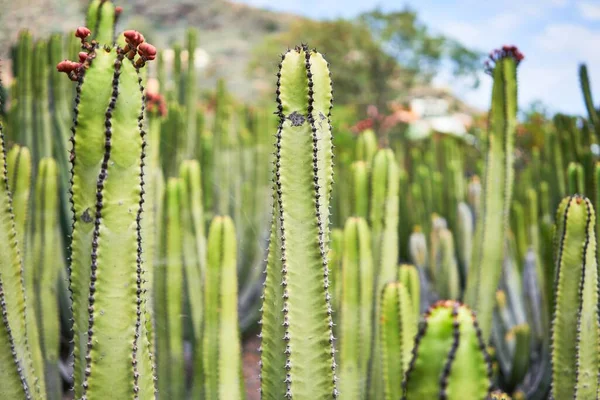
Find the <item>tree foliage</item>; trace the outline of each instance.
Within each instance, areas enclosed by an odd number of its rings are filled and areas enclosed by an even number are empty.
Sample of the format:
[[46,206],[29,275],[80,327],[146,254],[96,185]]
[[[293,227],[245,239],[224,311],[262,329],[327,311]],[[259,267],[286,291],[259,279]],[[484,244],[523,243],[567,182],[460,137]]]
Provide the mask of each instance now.
[[270,35],[256,48],[250,66],[251,72],[257,77],[265,77],[273,68],[272,61],[274,52],[281,52],[290,46],[306,43],[324,53],[330,64],[335,83],[335,99],[338,104],[354,104],[360,106],[373,104],[382,110],[390,100],[396,99],[415,85],[429,83],[440,71],[449,69],[453,76],[471,79],[474,85],[478,85],[477,72],[480,68],[480,53],[466,48],[456,41],[441,35],[431,33],[427,26],[420,22],[415,11],[406,9],[398,12],[386,13],[376,10],[361,15],[353,20],[340,19],[324,21],[299,19],[291,25],[287,31]]

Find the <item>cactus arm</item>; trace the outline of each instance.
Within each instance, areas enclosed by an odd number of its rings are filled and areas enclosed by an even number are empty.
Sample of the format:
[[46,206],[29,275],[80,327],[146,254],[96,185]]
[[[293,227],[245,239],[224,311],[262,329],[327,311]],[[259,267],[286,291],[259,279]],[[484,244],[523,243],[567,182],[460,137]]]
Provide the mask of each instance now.
[[115,40],[115,24],[116,20],[115,7],[111,1],[103,0],[93,0],[88,7],[86,22],[86,24],[92,31],[92,36],[98,43],[107,44],[113,44]]
[[223,254],[220,250],[223,245],[222,240],[222,227],[218,227],[214,221],[209,232],[207,247],[209,248],[207,260],[207,267],[205,280],[204,301],[205,306],[203,342],[205,379],[205,398],[209,400],[215,400],[219,399],[219,375],[220,371],[219,366],[219,361],[221,348],[219,345],[220,322],[219,315],[219,301],[221,289],[218,284],[221,278],[221,258]]
[[31,177],[32,161],[31,154],[28,148],[16,145],[7,153],[8,182],[12,196],[14,215],[18,241],[20,250],[26,253],[26,236],[28,220],[29,206],[29,201],[31,189]]
[[[322,95],[314,91],[323,90],[321,80],[326,71],[324,60],[305,48],[297,48],[285,53],[280,67],[278,93],[280,128],[277,136],[276,177],[276,191],[281,223],[282,266],[283,306],[285,333],[283,337],[285,347],[277,346],[267,350],[263,341],[263,353],[285,349],[287,357],[286,366],[287,374],[281,370],[278,377],[265,377],[266,368],[262,370],[263,382],[281,378],[287,386],[288,395],[300,398],[326,399],[338,396],[335,384],[335,368],[330,300],[328,292],[328,275],[325,244],[328,220],[323,219],[322,207],[328,206],[329,200],[326,187],[319,185],[320,176],[327,181],[328,174],[319,173],[319,164],[327,162],[325,158],[318,158],[331,150],[320,148],[319,134],[312,112],[318,109],[321,100],[314,101]],[[263,303],[263,325],[266,306],[270,308],[271,304]],[[308,306],[313,312],[309,313],[303,312]],[[281,311],[271,310],[275,314]]]
[[424,399],[437,398],[451,400],[488,398],[491,388],[491,367],[483,339],[473,312],[465,306],[455,301],[440,301],[427,311],[419,329],[413,351],[413,356],[404,380],[404,388],[403,399]]
[[181,165],[180,174],[182,185],[181,207],[184,247],[183,245],[186,279],[192,310],[192,321],[195,332],[200,336],[203,307],[201,294],[202,280],[204,275],[206,254],[204,232],[204,214],[201,201],[202,197],[200,167],[198,161],[186,161]]
[[490,376],[491,378],[491,369],[484,343],[475,318],[474,314],[464,307],[460,307],[456,318],[459,322],[458,332],[460,339],[453,358],[452,367],[448,376],[448,385],[446,391],[448,400],[473,399],[485,398],[491,388]]
[[353,215],[357,217],[366,218],[368,217],[368,171],[367,164],[361,160],[353,163],[351,167],[352,173],[352,185],[353,191],[352,195],[353,203]]
[[579,67],[579,75],[581,88],[585,104],[588,114],[589,121],[590,121],[596,132],[597,137],[600,137],[600,117],[594,105],[587,68],[586,64],[581,64]]
[[58,293],[58,281],[63,263],[63,256],[61,250],[60,231],[58,225],[58,169],[55,161],[49,157],[40,161],[36,187],[35,229],[33,245],[33,253],[36,259],[35,265],[33,265],[35,277],[35,307],[40,334],[40,343],[44,359],[45,382],[49,399],[59,399],[63,395],[58,367],[60,343],[60,335]]
[[516,124],[517,102],[517,86],[516,77],[520,54],[515,48],[509,52],[501,51],[499,57],[492,59],[495,63],[493,74],[492,106],[490,114],[490,126],[488,140],[488,148],[482,212],[478,222],[477,249],[473,254],[472,267],[468,278],[466,300],[477,312],[484,340],[488,341],[490,336],[492,316],[495,303],[495,293],[500,279],[505,236],[507,231],[514,176],[513,160],[514,156],[514,139]]
[[167,232],[165,257],[166,291],[166,320],[168,333],[167,340],[167,364],[165,368],[168,372],[168,379],[166,383],[170,398],[183,398],[184,383],[183,336],[182,315],[183,311],[182,294],[183,289],[182,238],[181,217],[179,205],[182,194],[181,181],[171,177],[167,183],[167,197],[165,201],[165,213],[166,223],[164,228]]
[[83,379],[85,366],[85,350],[87,343],[87,328],[88,322],[87,303],[90,279],[88,271],[91,264],[91,240],[94,228],[93,219],[95,207],[96,183],[103,154],[104,122],[104,113],[109,103],[112,87],[103,83],[112,81],[112,64],[115,58],[105,55],[93,60],[85,76],[80,79],[77,90],[74,127],[71,139],[73,146],[71,154],[71,178],[72,186],[70,191],[73,217],[72,231],[70,273],[70,286],[74,319],[73,323],[74,341],[74,369],[75,397],[80,397],[82,393],[81,383]]
[[26,324],[24,312],[26,306],[24,294],[23,274],[15,227],[14,217],[11,211],[12,201],[8,185],[6,162],[5,142],[0,123],[0,150],[3,181],[0,185],[0,251],[3,255],[0,259],[0,305],[2,317],[2,323],[0,327],[0,338],[3,350],[0,356],[1,367],[0,394],[6,398],[16,398],[34,399],[38,397],[34,384],[35,379],[31,357],[27,344]]
[[386,285],[381,294],[381,315],[378,323],[381,325],[380,330],[380,350],[381,354],[385,399],[391,400],[400,398],[402,380],[397,377],[403,377],[404,372],[403,341],[402,323],[406,321],[401,319],[404,315],[401,316],[400,307],[401,303],[409,298],[406,292],[406,288],[401,284],[393,282]]
[[371,356],[372,329],[373,311],[373,287],[374,281],[370,234],[369,227],[365,219],[358,219],[358,245],[360,257],[359,261],[360,263],[360,318],[359,341],[360,345],[359,362],[359,372],[361,381],[361,395],[365,396],[367,387],[368,367]]
[[437,384],[430,384],[439,381],[446,364],[446,358],[453,346],[453,327],[454,323],[453,312],[452,308],[441,308],[428,311],[425,315],[416,337],[413,355],[404,379],[403,400],[412,399],[430,399],[437,398],[440,390]]
[[245,397],[242,391],[243,383],[241,376],[241,351],[237,307],[237,287],[236,246],[236,235],[233,223],[230,217],[223,217],[214,222],[217,231],[221,231],[219,241],[211,247],[211,251],[218,251],[220,264],[220,280],[219,307],[220,311],[219,336],[219,399],[241,400]]
[[359,332],[363,325],[361,319],[361,290],[365,282],[360,281],[362,269],[357,218],[349,218],[345,224],[344,235],[343,256],[341,278],[341,314],[339,328],[340,347],[339,352],[340,374],[340,391],[346,399],[357,399],[361,397],[360,372],[360,344],[362,343]]
[[399,277],[398,281],[403,284],[405,288],[406,288],[411,299],[411,303],[413,307],[413,311],[415,332],[420,318],[420,301],[421,295],[419,273],[415,266],[407,264],[402,264],[399,268]]
[[274,199],[273,213],[264,287],[261,323],[262,327],[261,334],[261,397],[266,400],[278,400],[284,398],[287,390],[286,385],[281,382],[285,377],[285,369],[287,358],[285,352],[285,343],[282,339],[286,333],[283,317],[284,302],[282,281],[283,277],[282,272],[283,266],[282,257],[281,226],[280,211],[278,201]]
[[600,368],[600,359],[598,351],[600,343],[600,327],[598,319],[598,276],[596,260],[596,242],[594,229],[595,217],[593,207],[588,199],[574,196],[562,200],[557,212],[556,241],[556,274],[555,289],[556,293],[552,332],[552,365],[553,375],[552,392],[555,398],[595,398],[598,390],[598,372]]

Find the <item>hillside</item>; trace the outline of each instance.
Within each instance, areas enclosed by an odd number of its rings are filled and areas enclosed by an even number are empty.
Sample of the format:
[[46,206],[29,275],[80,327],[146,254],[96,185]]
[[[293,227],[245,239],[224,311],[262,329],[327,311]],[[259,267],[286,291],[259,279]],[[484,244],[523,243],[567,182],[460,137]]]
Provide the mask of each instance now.
[[[133,0],[120,2],[124,8],[123,17],[119,24],[121,29],[130,28],[137,29],[143,32],[149,41],[161,48],[169,47],[173,42],[183,42],[185,27],[190,26],[198,27],[200,33],[199,46],[207,52],[209,58],[207,68],[202,72],[202,87],[214,87],[214,81],[220,77],[227,77],[228,87],[239,96],[247,99],[258,89],[264,89],[265,83],[258,81],[249,81],[246,72],[247,62],[250,58],[251,49],[267,35],[281,31],[292,21],[301,17],[288,14],[275,13],[246,6],[241,4],[220,0],[176,0],[162,1]],[[86,1],[80,0],[76,2],[64,0],[0,0],[0,58],[6,58],[9,46],[16,38],[20,29],[29,28],[36,37],[43,37],[53,32],[67,32],[83,24]],[[282,49],[274,49],[273,53],[274,61]]]
[[[226,77],[228,89],[242,99],[256,101],[258,95],[274,93],[274,80],[267,80],[275,74],[265,73],[266,79],[250,78],[247,69],[252,49],[268,35],[285,31],[291,23],[304,17],[295,15],[268,11],[225,0],[165,0],[161,1],[139,0],[119,1],[125,9],[118,26],[122,30],[128,28],[140,30],[150,42],[162,49],[169,48],[174,42],[183,43],[186,26],[195,26],[199,31],[199,46],[207,57],[207,62],[200,75],[201,88],[214,88],[217,78]],[[0,54],[0,59],[6,58],[10,46],[16,39],[20,29],[31,29],[35,37],[44,37],[54,32],[70,32],[84,23],[84,13],[89,0],[0,0]],[[455,109],[468,113],[476,112],[446,91],[429,88],[435,91],[434,96],[447,98]],[[269,58],[275,72],[278,56],[285,48],[274,48]],[[422,95],[422,87],[402,94],[408,98]],[[4,75],[9,70],[5,62]]]

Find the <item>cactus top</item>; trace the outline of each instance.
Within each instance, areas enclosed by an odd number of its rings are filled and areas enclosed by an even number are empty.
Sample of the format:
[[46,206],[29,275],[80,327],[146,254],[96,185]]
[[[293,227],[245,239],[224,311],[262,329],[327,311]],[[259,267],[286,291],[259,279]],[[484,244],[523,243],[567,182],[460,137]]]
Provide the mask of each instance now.
[[[98,41],[94,39],[90,41],[86,40],[91,36],[91,31],[86,27],[78,27],[74,35],[81,40],[83,51],[79,53],[79,62],[75,62],[68,60],[63,60],[57,64],[57,70],[67,74],[72,81],[79,81],[86,69],[90,67],[91,60],[95,57],[95,52],[99,45]],[[124,47],[117,47],[117,53],[122,56],[134,62],[135,68],[140,68],[144,66],[147,61],[155,60],[157,53],[156,47],[146,42],[144,36],[140,33],[134,30],[128,30],[123,33],[126,43]]]
[[485,72],[491,75],[493,71],[495,66],[498,62],[500,60],[507,57],[510,57],[514,59],[517,67],[524,58],[523,54],[516,46],[512,45],[505,45],[500,49],[496,49],[490,52],[488,60],[484,62]]

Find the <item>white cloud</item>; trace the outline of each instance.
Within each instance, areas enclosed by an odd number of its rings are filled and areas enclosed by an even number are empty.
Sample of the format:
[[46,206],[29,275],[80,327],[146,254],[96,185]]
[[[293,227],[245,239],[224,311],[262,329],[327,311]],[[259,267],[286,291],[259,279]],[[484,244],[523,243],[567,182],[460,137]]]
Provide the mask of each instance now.
[[[592,29],[584,26],[565,23],[560,24],[549,24],[545,28],[539,35],[534,38],[534,43],[546,52],[552,53],[555,64],[565,60],[576,61],[585,61],[600,64],[600,54],[597,50],[600,46],[600,29]],[[560,58],[554,58],[556,56]]]
[[600,4],[596,3],[593,3],[589,1],[578,1],[577,6],[581,15],[584,19],[591,20],[600,20]]

